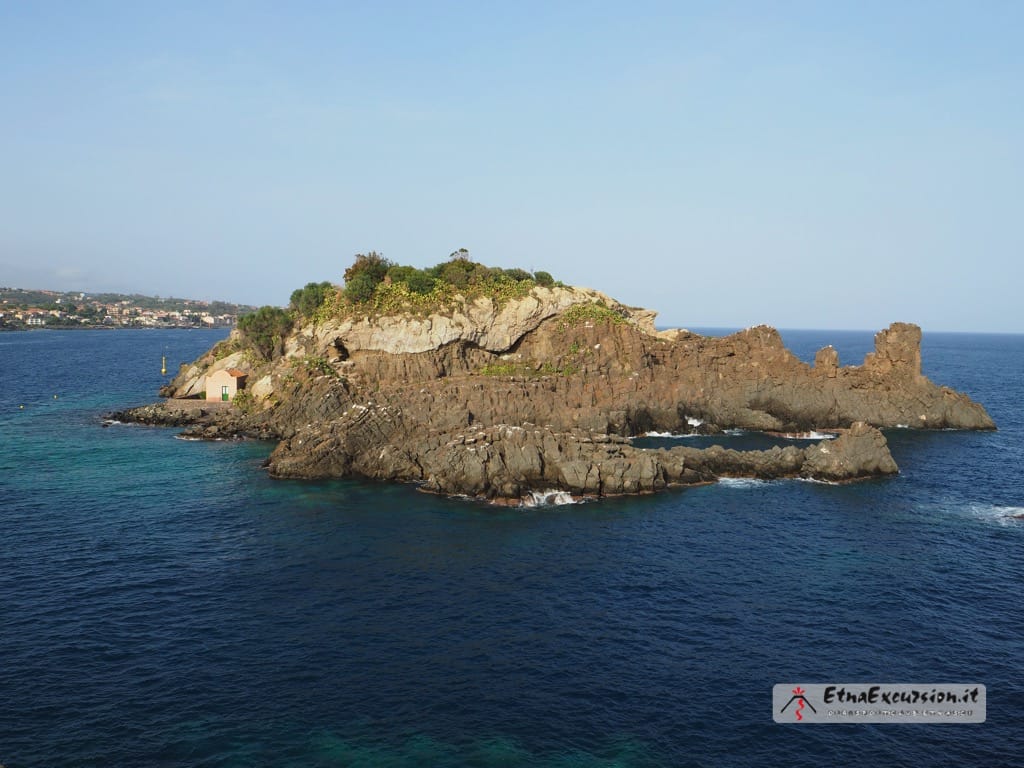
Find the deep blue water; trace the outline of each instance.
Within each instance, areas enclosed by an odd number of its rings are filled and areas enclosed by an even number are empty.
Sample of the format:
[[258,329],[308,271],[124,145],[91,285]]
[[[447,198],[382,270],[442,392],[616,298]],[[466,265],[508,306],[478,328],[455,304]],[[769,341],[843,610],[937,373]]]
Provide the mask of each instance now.
[[[259,467],[271,446],[255,442],[185,442],[168,429],[100,425],[102,412],[154,400],[162,353],[172,368],[207,349],[223,333],[200,331],[40,332],[0,335],[0,759],[4,766],[523,766],[1014,765],[1024,761],[1024,603],[1020,595],[1024,564],[1024,508],[1024,336],[925,334],[925,373],[982,401],[1001,427],[995,434],[888,432],[900,476],[844,487],[799,482],[735,483],[573,506],[507,510],[423,495],[408,487],[345,481],[310,483],[271,481]],[[771,685],[792,682],[975,682],[988,686],[988,722],[980,725],[776,725],[771,718]],[[871,332],[784,332],[801,358],[832,342],[847,365],[871,349]]]

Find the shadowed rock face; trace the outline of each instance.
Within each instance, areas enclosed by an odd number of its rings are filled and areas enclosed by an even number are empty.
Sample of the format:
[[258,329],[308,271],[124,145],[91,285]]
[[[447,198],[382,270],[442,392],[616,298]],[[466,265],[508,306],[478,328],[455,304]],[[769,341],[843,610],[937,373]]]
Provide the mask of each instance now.
[[581,497],[649,493],[675,486],[714,482],[718,477],[805,478],[842,482],[897,473],[897,467],[889,452],[882,433],[860,422],[834,440],[804,448],[792,446],[761,451],[736,451],[720,447],[649,450],[633,448],[627,438],[578,430],[559,432],[529,424],[522,426],[501,425],[428,436],[407,443],[393,438],[406,433],[385,410],[360,412],[353,423],[333,433],[314,431],[299,434],[279,446],[270,465],[274,476],[285,477],[356,474],[375,479],[420,482],[425,490],[446,494],[463,494],[485,498],[518,499],[535,490],[562,490]]
[[[681,331],[655,332],[652,312],[629,308],[591,290],[536,289],[531,296],[499,307],[479,299],[443,316],[360,318],[299,327],[284,343],[285,356],[248,369],[254,393],[252,410],[178,418],[200,437],[230,433],[273,435],[282,440],[268,462],[274,476],[313,478],[351,475],[421,483],[429,491],[515,500],[535,490],[555,489],[594,496],[655,491],[673,485],[711,481],[719,476],[804,477],[841,481],[894,473],[897,468],[877,427],[994,429],[985,409],[964,395],[932,383],[921,374],[920,328],[899,322],[876,334],[875,349],[860,366],[842,367],[834,348],[820,350],[812,367],[785,350],[778,332],[762,325],[719,339]],[[773,431],[846,430],[838,439],[810,447],[744,453],[718,448],[651,451],[634,448],[627,438],[648,431],[711,432],[734,427]],[[184,371],[163,394],[180,397],[203,389],[203,376],[225,364],[247,368],[237,353],[218,362],[211,354]],[[565,312],[578,304],[599,304],[612,312]]]

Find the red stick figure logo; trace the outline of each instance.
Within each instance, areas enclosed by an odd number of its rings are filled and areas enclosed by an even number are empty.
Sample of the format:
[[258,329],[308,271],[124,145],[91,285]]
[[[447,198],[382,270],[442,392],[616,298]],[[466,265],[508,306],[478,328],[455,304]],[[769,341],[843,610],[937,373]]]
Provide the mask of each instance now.
[[793,695],[786,704],[780,711],[780,713],[785,712],[788,707],[796,701],[797,705],[794,709],[795,721],[803,721],[803,717],[802,710],[807,706],[816,714],[816,710],[810,702],[805,696],[805,690],[798,685],[792,691]]

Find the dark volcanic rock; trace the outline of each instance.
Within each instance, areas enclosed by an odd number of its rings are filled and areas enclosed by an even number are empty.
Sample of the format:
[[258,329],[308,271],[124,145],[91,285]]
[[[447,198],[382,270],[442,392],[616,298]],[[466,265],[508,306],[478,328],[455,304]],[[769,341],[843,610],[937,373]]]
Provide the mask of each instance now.
[[823,441],[806,449],[804,465],[801,469],[801,476],[831,481],[846,481],[875,476],[894,474],[899,470],[888,449],[887,443],[882,433],[862,422],[857,422],[833,441]]
[[190,425],[209,418],[210,410],[197,404],[186,407],[176,407],[174,400],[110,413],[105,415],[104,419],[109,422],[133,423],[157,426],[181,426]]
[[678,447],[666,451],[634,448],[627,439],[614,435],[582,431],[558,432],[528,424],[521,426],[500,425],[442,435],[432,434],[410,441],[409,435],[386,410],[361,410],[351,424],[337,424],[326,430],[309,430],[281,443],[269,460],[270,472],[279,477],[319,478],[354,473],[377,479],[421,483],[425,491],[489,498],[518,499],[538,490],[565,491],[581,497],[649,493],[673,486],[711,482],[722,476],[766,479],[804,477],[835,482],[895,473],[897,469],[881,432],[861,423],[837,439],[803,449],[791,446],[760,451],[735,451],[716,446],[704,449]]
[[[763,325],[718,339],[681,331],[655,332],[652,313],[625,307],[593,291],[543,288],[501,306],[482,299],[468,300],[445,315],[342,318],[298,325],[273,360],[253,363],[237,335],[221,349],[186,367],[162,393],[181,397],[203,391],[205,374],[228,367],[242,367],[248,374],[246,408],[215,409],[198,401],[169,400],[165,409],[150,407],[119,415],[124,420],[189,426],[188,434],[209,439],[243,435],[281,439],[267,466],[275,477],[316,478],[352,475],[418,483],[427,491],[516,500],[534,491],[555,490],[590,496],[653,492],[671,486],[714,481],[717,477],[804,477],[843,482],[897,471],[879,427],[990,429],[995,427],[984,408],[965,395],[931,383],[921,372],[920,328],[899,322],[876,334],[875,349],[860,365],[844,366],[831,346],[818,351],[813,367],[788,352],[776,330]],[[790,447],[752,452],[680,447],[655,451],[636,449],[627,438],[649,431],[714,433],[733,427],[788,433],[839,429],[841,437],[806,448]],[[566,308],[598,302],[601,311],[572,314]]]
[[259,439],[278,439],[281,435],[259,414],[249,414],[225,403],[209,402],[194,400],[174,400],[111,413],[104,416],[105,424],[117,422],[159,426],[187,427],[181,435],[200,439],[224,439],[244,437]]

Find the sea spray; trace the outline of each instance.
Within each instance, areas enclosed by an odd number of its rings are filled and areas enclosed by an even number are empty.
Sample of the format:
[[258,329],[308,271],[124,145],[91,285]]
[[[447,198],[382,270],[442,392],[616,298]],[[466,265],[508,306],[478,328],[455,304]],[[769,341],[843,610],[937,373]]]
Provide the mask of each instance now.
[[578,503],[570,493],[554,489],[549,490],[536,491],[523,498],[521,506],[529,508],[544,506],[558,506]]

